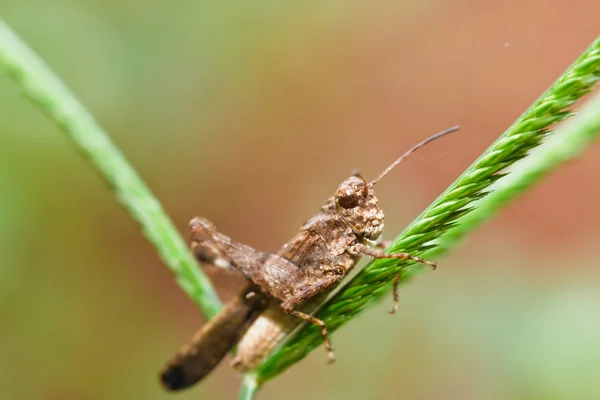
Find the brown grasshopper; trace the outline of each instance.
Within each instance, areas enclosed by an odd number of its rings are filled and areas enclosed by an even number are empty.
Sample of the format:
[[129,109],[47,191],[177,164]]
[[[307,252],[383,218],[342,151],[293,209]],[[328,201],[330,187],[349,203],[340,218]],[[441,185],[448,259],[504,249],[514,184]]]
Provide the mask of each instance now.
[[[305,222],[298,234],[275,254],[258,251],[251,247],[234,241],[217,231],[212,223],[203,218],[194,218],[190,223],[192,249],[199,260],[240,272],[252,283],[226,305],[219,315],[205,324],[160,375],[165,388],[175,391],[190,386],[208,374],[237,342],[247,329],[266,308],[276,304],[286,313],[319,326],[323,337],[329,363],[335,359],[325,322],[302,311],[303,307],[321,293],[328,292],[352,269],[361,256],[366,255],[375,258],[406,259],[436,267],[436,263],[405,253],[386,253],[380,248],[376,248],[384,227],[383,214],[373,188],[378,181],[406,157],[429,142],[458,130],[457,126],[435,134],[419,143],[396,160],[369,183],[360,174],[355,173],[340,184],[334,196],[328,199],[319,212]],[[393,292],[394,306],[391,312],[396,312],[398,305],[399,274],[394,281]]]

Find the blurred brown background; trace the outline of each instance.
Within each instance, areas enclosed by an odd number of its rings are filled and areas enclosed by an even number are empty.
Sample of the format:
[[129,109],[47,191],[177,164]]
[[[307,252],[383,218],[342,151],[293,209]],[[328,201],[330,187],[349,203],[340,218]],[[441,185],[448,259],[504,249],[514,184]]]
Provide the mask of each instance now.
[[[377,187],[386,215],[387,237],[395,236],[454,179],[557,78],[600,32],[599,1],[373,1],[369,2],[315,1],[65,1],[0,0],[0,15],[50,64],[98,119],[161,200],[182,233],[192,215],[202,215],[214,221],[221,232],[261,249],[276,251],[321,204],[355,166],[370,178],[417,141],[454,123],[464,126],[461,132],[436,143],[406,161]],[[600,147],[596,146],[542,182],[443,259],[437,272],[423,275],[402,289],[400,313],[392,318],[385,312],[391,301],[369,310],[333,336],[339,362],[328,368],[321,348],[263,389],[260,399],[346,398],[351,399],[600,399],[600,283],[596,248],[600,233]],[[181,396],[164,393],[156,381],[157,371],[203,320],[112,194],[54,124],[39,114],[6,77],[0,77],[0,385],[2,399],[235,399],[240,378],[225,363],[201,384]],[[241,284],[221,274],[210,274],[225,298]]]

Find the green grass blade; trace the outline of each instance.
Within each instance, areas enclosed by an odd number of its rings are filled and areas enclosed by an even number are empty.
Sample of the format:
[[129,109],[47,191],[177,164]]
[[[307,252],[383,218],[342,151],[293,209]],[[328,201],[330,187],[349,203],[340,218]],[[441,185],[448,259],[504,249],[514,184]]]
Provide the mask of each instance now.
[[241,383],[241,387],[239,395],[237,400],[252,400],[255,396],[259,389],[260,388],[254,376],[250,375],[245,375]]
[[449,230],[447,234],[440,238],[440,248],[445,249],[453,247],[470,231],[476,229],[479,225],[492,217],[504,206],[560,165],[575,158],[579,155],[600,136],[600,93],[596,93],[590,100],[586,102],[577,115],[559,127],[558,132],[547,140],[542,146],[516,165],[513,171],[503,179],[499,180],[492,188],[492,192],[477,203],[477,209],[460,220],[461,224]]
[[[548,134],[550,126],[571,116],[568,107],[593,88],[600,77],[600,38],[598,38],[536,102],[441,195],[412,223],[393,242],[388,251],[393,252],[404,251],[429,258],[436,257],[450,249],[464,236],[493,215],[493,213],[539,179],[547,171],[578,152],[594,138],[593,127],[587,129],[577,128],[576,133],[566,137],[574,141],[569,151],[565,148],[563,153],[547,150],[539,155],[544,161],[537,164],[537,172],[514,174],[512,178],[502,178],[506,169],[527,155],[530,150],[538,146]],[[392,260],[375,260],[370,263],[338,293],[325,303],[316,315],[326,323],[331,333],[362,311],[367,304],[380,298],[390,290],[390,281],[401,272],[403,282],[423,268],[405,268],[411,263]],[[260,384],[273,378],[304,357],[322,342],[319,328],[313,325],[306,325],[290,338],[254,371]],[[495,192],[486,198],[491,186],[497,181]]]
[[210,318],[220,310],[221,304],[207,277],[198,267],[193,255],[158,201],[115,145],[111,142],[107,135],[71,92],[38,56],[0,19],[0,71],[13,80],[27,98],[59,125],[76,147],[109,184],[119,202],[124,205],[129,214],[139,223],[144,234],[155,248],[162,259],[175,275],[177,281],[184,291],[197,303],[205,317]]

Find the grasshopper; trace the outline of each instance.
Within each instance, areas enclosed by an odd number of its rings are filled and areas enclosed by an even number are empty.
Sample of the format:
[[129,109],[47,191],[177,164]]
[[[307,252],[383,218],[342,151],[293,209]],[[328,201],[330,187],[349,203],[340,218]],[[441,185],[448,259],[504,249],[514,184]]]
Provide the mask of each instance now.
[[[373,189],[376,183],[400,162],[419,148],[436,139],[456,131],[459,127],[455,126],[434,135],[420,142],[397,159],[370,182],[357,173],[344,180],[318,213],[306,221],[296,236],[288,242],[275,254],[259,251],[249,246],[236,242],[217,231],[214,225],[204,218],[196,217],[190,223],[191,247],[198,260],[237,271],[249,280],[250,284],[228,303],[216,317],[205,324],[194,336],[189,344],[184,346],[161,374],[161,381],[168,390],[177,390],[185,388],[200,380],[211,371],[265,310],[280,309],[292,316],[319,326],[323,337],[329,364],[335,360],[326,325],[323,321],[303,311],[305,307],[323,294],[331,291],[356,264],[360,257],[365,255],[374,258],[408,259],[436,268],[436,263],[405,253],[386,253],[381,245],[380,240],[384,227],[384,215]],[[261,347],[257,354],[238,355],[234,362],[238,369],[246,370],[252,367],[246,360],[256,360],[272,350],[273,345]],[[393,287],[393,314],[398,308],[398,287],[400,275],[396,275]],[[257,342],[256,337],[249,342]]]

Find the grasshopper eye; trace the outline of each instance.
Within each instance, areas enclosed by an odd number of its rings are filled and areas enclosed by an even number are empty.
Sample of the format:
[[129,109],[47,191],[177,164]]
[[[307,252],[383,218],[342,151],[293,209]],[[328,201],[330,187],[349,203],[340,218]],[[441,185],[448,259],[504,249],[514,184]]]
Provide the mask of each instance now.
[[337,199],[338,203],[342,208],[349,209],[357,207],[359,203],[359,197],[357,193],[352,191],[344,191],[346,192],[338,193]]

